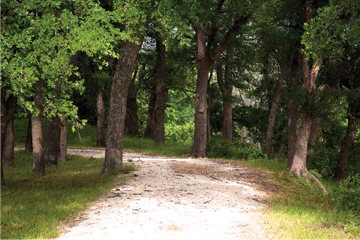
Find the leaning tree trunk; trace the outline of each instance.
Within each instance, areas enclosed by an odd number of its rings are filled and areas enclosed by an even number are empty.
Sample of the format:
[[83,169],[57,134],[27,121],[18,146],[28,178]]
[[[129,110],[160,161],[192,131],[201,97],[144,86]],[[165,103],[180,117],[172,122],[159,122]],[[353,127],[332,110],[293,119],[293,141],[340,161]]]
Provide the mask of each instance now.
[[25,152],[29,153],[33,151],[32,138],[32,136],[31,117],[29,117],[28,125],[27,129],[27,133],[25,147]]
[[63,116],[60,121],[60,153],[59,160],[66,161],[67,149],[67,128],[66,121],[63,114]]
[[104,91],[104,86],[99,86],[97,100],[97,143],[97,147],[101,147],[105,146],[105,110]]
[[1,112],[0,116],[1,132],[1,150],[0,154],[1,160],[1,188],[5,187],[5,184],[3,170],[3,156],[5,144],[5,138],[7,129],[10,122],[13,118],[17,107],[17,98],[12,95],[10,95],[7,99],[7,92],[8,88],[4,86],[1,86]]
[[156,32],[157,59],[156,68],[156,92],[155,109],[155,113],[154,111],[156,121],[155,122],[155,143],[160,143],[165,144],[165,128],[164,126],[165,110],[168,90],[166,89],[165,82],[165,65],[166,49],[158,32]]
[[358,129],[357,128],[356,122],[357,108],[358,106],[357,101],[354,101],[348,105],[348,126],[347,131],[342,143],[338,159],[337,166],[335,173],[334,179],[335,181],[339,181],[345,178],[346,176],[348,159],[351,148],[356,134]]
[[274,94],[269,113],[267,128],[265,138],[264,154],[265,154],[270,158],[272,146],[273,130],[275,122],[276,114],[277,109],[279,100],[280,100],[282,83],[283,83],[286,72],[284,68],[280,62],[280,64],[281,72],[279,77],[278,78]]
[[57,115],[56,117],[52,117],[52,118],[47,120],[45,129],[44,140],[44,160],[45,164],[47,167],[56,166],[58,165],[58,159],[60,155],[60,133],[61,135],[60,119]]
[[[136,59],[141,47],[144,38],[145,32],[138,35],[139,40],[139,44],[133,43],[127,40],[126,39],[121,50],[120,58],[118,60],[114,77],[111,92],[108,126],[108,130],[104,163],[100,174],[103,174],[113,169],[122,170],[123,137],[124,137],[126,110],[128,90]],[[148,26],[146,22],[145,27]]]
[[43,146],[42,124],[43,106],[44,99],[40,92],[38,91],[34,97],[34,104],[36,108],[39,112],[36,114],[34,113],[32,117],[32,128],[33,150],[33,167],[32,172],[36,174],[40,174],[45,175],[44,149]]
[[12,166],[14,165],[14,149],[15,145],[14,126],[14,119],[12,119],[9,123],[7,129],[5,138],[4,157],[4,161],[7,165]]

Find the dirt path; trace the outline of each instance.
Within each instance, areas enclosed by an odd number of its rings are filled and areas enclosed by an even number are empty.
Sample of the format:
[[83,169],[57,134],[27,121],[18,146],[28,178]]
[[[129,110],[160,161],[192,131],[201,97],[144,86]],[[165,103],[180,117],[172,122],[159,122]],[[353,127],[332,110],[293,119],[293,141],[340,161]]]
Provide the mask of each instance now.
[[[77,220],[76,226],[64,228],[64,233],[57,239],[214,239],[259,239],[266,238],[266,234],[262,227],[263,223],[261,211],[265,206],[261,203],[267,192],[275,190],[272,183],[261,173],[253,169],[242,167],[235,163],[208,160],[188,159],[182,159],[159,157],[138,153],[124,152],[124,161],[132,161],[138,168],[134,173],[135,177],[131,178],[124,184],[120,184],[100,199],[96,201]],[[100,150],[78,149],[69,149],[68,153],[85,155],[91,157],[104,157],[104,151]]]

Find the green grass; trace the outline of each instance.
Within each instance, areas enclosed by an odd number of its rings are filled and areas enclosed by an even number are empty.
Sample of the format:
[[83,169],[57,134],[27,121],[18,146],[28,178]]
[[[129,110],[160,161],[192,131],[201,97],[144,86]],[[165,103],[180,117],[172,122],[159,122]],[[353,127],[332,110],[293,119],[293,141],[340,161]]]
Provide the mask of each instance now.
[[149,153],[157,155],[170,156],[182,156],[189,153],[191,150],[192,144],[190,143],[183,142],[181,143],[167,142],[163,145],[164,144],[155,144],[153,140],[149,139],[137,138],[133,138],[126,136],[124,138],[124,150],[127,150],[140,152]]
[[[94,201],[110,189],[125,179],[120,180],[115,172],[108,173],[104,175],[98,175],[103,163],[103,159],[90,159],[85,157],[69,155],[69,160],[65,162],[60,161],[58,167],[46,168],[46,176],[36,175],[31,173],[32,165],[32,155],[28,154],[23,151],[15,151],[15,166],[11,167],[4,165],[4,173],[6,184],[6,188],[1,191],[1,239],[18,239],[51,238],[55,237],[60,233],[59,226],[64,223],[70,223],[84,209],[89,205],[90,201]],[[125,164],[123,169],[128,170],[133,169],[132,165]]]
[[322,192],[320,188],[312,183],[308,183],[302,178],[297,178],[290,175],[286,168],[286,162],[276,162],[266,159],[253,159],[242,163],[266,171],[271,179],[273,179],[278,191],[270,196],[267,200],[269,207],[263,212],[265,213],[266,229],[272,238],[279,239],[356,239],[360,238],[360,218],[351,211],[344,209],[342,205],[337,204],[332,201],[332,193],[337,189],[337,184],[331,181],[319,179],[327,189],[327,193]]
[[[67,141],[68,147],[86,147],[91,148],[96,147],[96,127],[92,126],[88,124],[80,129],[76,129],[73,133],[72,128],[72,122],[67,122]],[[14,124],[15,144],[18,146],[24,146],[26,141],[28,119],[22,118],[24,119],[15,119]],[[45,130],[46,121],[44,118],[43,123],[43,134]]]
[[[59,164],[59,169],[47,169],[46,176],[42,177],[30,174],[32,162],[31,155],[27,155],[23,152],[19,152],[15,162],[16,166],[23,166],[21,171],[17,172],[16,167],[10,168],[5,166],[4,170],[8,188],[2,192],[2,237],[21,238],[41,238],[55,236],[58,232],[55,227],[62,222],[72,220],[80,210],[85,208],[88,202],[97,198],[114,184],[114,174],[109,174],[101,177],[97,175],[101,168],[103,160],[89,161],[85,158],[70,156],[71,161]],[[360,217],[347,210],[332,201],[332,193],[339,187],[334,182],[321,180],[329,193],[325,194],[315,185],[306,183],[303,179],[290,176],[286,168],[286,160],[283,156],[278,163],[265,158],[242,160],[244,159],[235,159],[243,164],[260,169],[268,173],[269,177],[273,180],[278,190],[267,199],[269,207],[264,211],[266,224],[264,226],[272,238],[279,239],[343,239],[360,238]],[[128,150],[168,156],[181,156],[190,152],[192,143],[167,143],[163,145],[157,145],[151,140],[147,139],[124,137],[124,149]],[[81,141],[77,132],[71,132],[71,124],[68,124],[68,147],[95,147],[96,141],[96,128],[87,124],[84,129],[80,129]],[[15,120],[15,129],[17,146],[25,143],[27,120]],[[57,209],[57,213],[51,213],[50,209]],[[83,164],[94,164],[98,164],[91,167]],[[50,200],[56,198],[56,204]]]

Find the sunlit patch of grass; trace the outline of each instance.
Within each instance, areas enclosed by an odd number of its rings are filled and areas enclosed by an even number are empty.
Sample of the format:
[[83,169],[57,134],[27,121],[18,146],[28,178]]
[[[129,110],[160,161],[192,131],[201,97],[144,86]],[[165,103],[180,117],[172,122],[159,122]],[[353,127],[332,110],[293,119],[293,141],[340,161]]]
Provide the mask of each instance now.
[[[68,156],[69,161],[65,162],[60,161],[58,167],[46,168],[46,176],[36,175],[31,173],[32,167],[32,154],[28,154],[23,151],[15,151],[15,164],[12,168],[4,165],[4,172],[6,187],[1,193],[1,235],[2,239],[15,239],[52,238],[57,236],[60,232],[58,226],[65,223],[69,223],[77,217],[80,211],[89,206],[90,201],[96,200],[103,194],[121,182],[118,180],[113,181],[118,173],[114,171],[103,175],[98,175],[103,163],[103,159],[96,159],[88,160],[90,158],[73,155]],[[130,170],[133,168],[130,164],[125,164],[123,169]]]
[[164,144],[156,144],[153,140],[149,139],[139,138],[134,138],[126,136],[124,138],[124,150],[127,150],[139,152],[149,153],[157,155],[170,156],[181,156],[189,153],[191,149],[192,145],[189,143],[181,143],[167,142]]
[[276,185],[278,191],[268,199],[269,207],[265,212],[265,218],[267,222],[266,227],[268,232],[272,238],[281,239],[351,239],[360,237],[359,219],[349,211],[344,211],[341,207],[336,205],[331,199],[332,189],[337,186],[332,182],[322,181],[328,192],[324,193],[318,186],[308,183],[302,178],[297,178],[289,174],[289,172],[284,170],[280,171],[271,171],[271,175]]

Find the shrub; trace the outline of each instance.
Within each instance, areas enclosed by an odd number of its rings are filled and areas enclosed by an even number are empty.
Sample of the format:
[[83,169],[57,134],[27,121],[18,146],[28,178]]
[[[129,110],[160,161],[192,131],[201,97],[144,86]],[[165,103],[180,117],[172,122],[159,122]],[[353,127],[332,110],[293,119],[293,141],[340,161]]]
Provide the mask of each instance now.
[[174,142],[192,142],[194,133],[194,124],[192,123],[186,123],[182,125],[179,125],[173,122],[171,123],[165,124],[165,138],[167,141]]
[[209,158],[222,158],[229,159],[233,158],[239,159],[260,158],[264,158],[265,156],[263,153],[251,146],[247,146],[247,144],[241,139],[236,139],[231,143],[225,139],[221,136],[213,136],[210,142],[208,143],[207,148],[207,154]]
[[340,182],[338,187],[333,193],[332,200],[340,205],[344,207],[345,210],[352,210],[356,215],[360,215],[360,174],[354,174],[341,181]]

